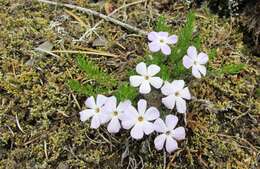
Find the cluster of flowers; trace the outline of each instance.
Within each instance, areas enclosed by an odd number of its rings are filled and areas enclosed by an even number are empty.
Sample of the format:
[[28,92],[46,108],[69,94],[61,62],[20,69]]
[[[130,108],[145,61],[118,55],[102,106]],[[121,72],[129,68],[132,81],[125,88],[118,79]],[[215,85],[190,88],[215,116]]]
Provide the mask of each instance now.
[[[108,97],[101,95],[97,95],[96,99],[92,96],[88,98],[85,102],[87,109],[80,112],[80,120],[85,121],[91,119],[91,126],[89,127],[96,129],[102,124],[108,123],[107,130],[111,133],[117,133],[120,131],[121,127],[125,129],[131,129],[130,133],[131,137],[138,140],[144,137],[144,135],[149,135],[155,131],[160,134],[155,138],[154,143],[156,149],[161,151],[165,145],[166,152],[170,153],[179,148],[178,147],[177,141],[185,139],[185,129],[182,127],[176,127],[178,122],[178,117],[174,115],[167,115],[164,122],[160,117],[160,111],[155,107],[148,107],[145,99],[140,99],[137,104],[137,109],[132,105],[130,99],[117,104],[117,100],[115,96]],[[191,100],[191,95],[183,80],[173,80],[171,83],[167,81],[164,82],[160,77],[154,76],[160,72],[160,67],[153,64],[148,66],[142,62],[136,65],[136,71],[139,75],[130,76],[130,84],[134,87],[139,87],[139,92],[142,94],[147,94],[152,90],[151,86],[157,89],[161,89],[162,94],[167,97],[162,98],[162,102],[167,109],[172,109],[176,106],[177,112],[182,113],[186,113],[186,100]],[[197,54],[197,49],[192,46],[188,48],[187,54],[183,58],[183,64],[186,69],[192,68],[192,74],[197,78],[199,78],[206,75],[206,69],[204,65],[208,60],[208,56],[204,53]],[[178,40],[176,35],[169,36],[167,32],[152,32],[148,34],[148,39],[152,42],[149,42],[149,49],[153,52],[157,52],[161,50],[164,55],[168,55],[172,52],[168,44],[175,44]]]

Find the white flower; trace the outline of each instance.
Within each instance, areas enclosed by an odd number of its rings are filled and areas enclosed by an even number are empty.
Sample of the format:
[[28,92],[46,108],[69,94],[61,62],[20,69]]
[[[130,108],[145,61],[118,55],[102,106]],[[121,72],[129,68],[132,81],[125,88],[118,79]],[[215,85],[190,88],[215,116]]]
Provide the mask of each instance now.
[[104,108],[106,112],[108,115],[110,121],[107,127],[107,130],[111,133],[118,133],[121,127],[120,121],[119,120],[125,111],[127,111],[127,109],[130,105],[131,107],[131,102],[128,100],[119,103],[117,107],[117,100],[115,96],[111,96],[107,101]]
[[168,96],[163,98],[162,99],[162,103],[169,109],[173,109],[175,106],[176,103],[177,111],[180,113],[185,113],[186,111],[186,101],[183,99],[187,99],[187,100],[191,99],[191,96],[188,87],[185,87],[184,89],[185,82],[182,80],[175,80],[171,83],[167,82],[166,81],[163,87],[161,88],[162,94]]
[[131,76],[130,79],[130,83],[133,87],[137,87],[140,86],[139,91],[140,93],[145,94],[149,93],[151,91],[151,87],[150,84],[157,89],[158,89],[162,86],[163,82],[163,81],[161,78],[157,77],[152,77],[155,75],[160,71],[160,67],[156,65],[153,64],[147,67],[145,63],[144,62],[140,62],[142,63],[137,64],[136,68],[136,72],[142,76],[137,75]]
[[146,136],[147,135],[151,134],[154,130],[154,125],[152,122],[152,121],[158,119],[160,114],[157,108],[153,107],[151,107],[147,109],[147,104],[146,100],[141,99],[138,103],[138,111],[132,106],[129,107],[122,117],[122,124],[123,128],[128,129],[132,128],[130,133],[133,138],[135,139],[139,139],[143,138],[145,132]]
[[158,119],[154,122],[155,128],[156,131],[163,134],[158,135],[155,139],[154,141],[155,147],[158,150],[162,150],[165,144],[166,150],[169,154],[170,153],[179,148],[176,140],[181,140],[185,139],[185,129],[182,127],[178,127],[175,129],[176,126],[178,122],[178,117],[173,115],[167,115],[166,118],[165,122],[161,119],[160,118]]
[[169,36],[168,32],[150,32],[148,35],[148,39],[151,41],[148,46],[149,46],[150,51],[155,52],[159,52],[157,51],[161,50],[163,54],[168,55],[171,53],[171,49],[168,44],[173,44],[177,43],[178,39],[179,38],[175,35]]
[[197,78],[201,78],[201,73],[204,77],[206,74],[206,67],[203,65],[206,64],[208,61],[208,56],[207,54],[202,52],[198,54],[196,48],[194,46],[190,46],[187,51],[187,56],[186,54],[183,58],[183,64],[185,68],[190,69],[188,68],[192,67],[192,72],[193,76]]
[[104,106],[108,98],[105,96],[101,95],[97,95],[96,102],[95,101],[94,97],[92,96],[88,98],[87,99],[85,102],[86,107],[90,109],[88,109],[84,110],[79,113],[80,115],[80,120],[84,122],[85,121],[92,117],[91,122],[91,128],[97,128],[102,124],[106,123],[108,118],[108,116],[105,112],[104,110]]

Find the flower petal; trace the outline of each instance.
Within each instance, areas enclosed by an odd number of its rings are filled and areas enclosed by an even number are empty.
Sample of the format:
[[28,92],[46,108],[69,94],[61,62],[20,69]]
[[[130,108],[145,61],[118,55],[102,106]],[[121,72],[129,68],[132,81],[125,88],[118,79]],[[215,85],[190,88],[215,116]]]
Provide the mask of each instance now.
[[120,117],[119,115],[120,120],[125,121],[129,120],[130,119],[137,119],[135,118],[139,116],[139,114],[134,106],[131,105],[127,107],[127,110],[126,108]]
[[145,122],[144,123],[142,126],[144,133],[147,135],[151,134],[155,129],[154,124],[150,122],[147,121]]
[[163,80],[161,78],[157,77],[151,77],[149,80],[150,84],[155,88],[158,89],[162,86],[163,82]]
[[91,124],[91,126],[89,127],[96,129],[100,126],[101,122],[100,121],[99,116],[95,115],[92,117]]
[[161,37],[168,37],[168,32],[158,32],[158,35]]
[[199,71],[204,77],[206,74],[206,67],[202,65],[197,65]]
[[105,95],[98,94],[97,96],[96,103],[97,101],[97,106],[100,107],[102,107],[106,102],[108,98],[109,97],[103,96]]
[[89,108],[94,109],[96,106],[95,100],[93,96],[90,97],[89,96],[85,102],[85,105]]
[[208,58],[209,59],[207,54],[202,52],[198,54],[198,62],[201,64],[206,64],[208,62]]
[[181,140],[185,139],[185,134],[186,136],[185,131],[185,129],[183,127],[179,127],[174,130],[173,131],[173,137],[177,140]]
[[125,109],[124,113],[123,113],[119,115],[119,119],[122,121],[122,125],[124,129],[130,129],[135,123],[136,118],[139,116],[139,115],[136,109],[131,105],[132,106],[128,106],[127,109]]
[[130,135],[133,136],[131,137],[135,139],[139,139],[143,138],[144,133],[142,127],[142,125],[140,124],[136,124],[131,130]]
[[175,105],[176,99],[176,97],[172,95],[169,95],[169,96],[162,98],[162,103],[169,109],[173,109]]
[[148,80],[144,80],[141,85],[139,89],[139,92],[142,94],[147,94],[151,91],[151,87],[149,81]]
[[146,73],[150,76],[153,76],[160,72],[160,67],[154,64],[153,64],[149,66],[148,67],[148,73]]
[[184,80],[175,80],[171,83],[172,85],[173,87],[174,85],[175,90],[179,90],[178,91],[183,89],[183,88],[185,84]]
[[108,125],[108,126],[107,128],[108,132],[113,133],[118,133],[121,127],[120,123],[118,118],[112,118],[112,119]]
[[158,38],[158,34],[157,36],[158,33],[153,31],[153,32],[148,33],[148,39],[151,41],[156,41]]
[[155,131],[159,132],[160,133],[165,133],[166,131],[166,126],[164,122],[161,118],[160,118],[156,119],[156,121],[154,123]]
[[103,124],[107,123],[110,119],[111,120],[112,117],[111,114],[110,114],[105,111],[101,111],[98,115],[100,120],[100,123]]
[[136,87],[140,86],[143,81],[144,81],[144,77],[143,76],[133,75],[135,76],[130,76],[130,78],[129,78],[131,86]]
[[166,143],[166,149],[168,153],[170,153],[179,148],[178,147],[176,140],[172,139],[174,138],[168,137],[167,136]]
[[176,99],[176,103],[177,111],[180,113],[185,113],[186,111],[186,101],[183,99],[179,97]]
[[151,41],[148,45],[150,51],[153,52],[158,52],[160,49],[160,44],[158,42],[154,41],[152,43]]
[[141,75],[146,76],[147,74],[147,68],[145,63],[143,62],[141,62],[137,64],[136,68],[136,72]]
[[115,96],[112,96],[108,98],[105,104],[104,111],[110,113],[116,110],[117,104],[117,100]]
[[191,99],[191,95],[189,91],[188,87],[185,87],[184,89],[180,91],[180,95],[181,97],[186,99],[189,100]]
[[192,66],[192,75],[197,78],[201,78],[201,75],[199,71],[197,66]]
[[178,40],[178,37],[175,35],[170,35],[172,36],[168,37],[167,42],[169,44],[176,44]]
[[124,101],[119,103],[118,107],[117,105],[117,110],[119,111],[123,111],[127,110],[130,105],[131,107],[131,101],[130,100],[126,100]]
[[178,122],[178,117],[174,115],[167,115],[165,120],[167,128],[170,130],[173,130],[176,126]]
[[158,109],[154,107],[151,107],[145,112],[144,117],[147,121],[157,120],[155,119],[159,118],[160,114],[159,110]]
[[123,128],[125,129],[129,129],[133,127],[135,125],[135,121],[131,119],[129,120],[122,121],[122,123],[121,123]]
[[166,137],[166,135],[164,134],[160,134],[162,135],[157,136],[154,141],[155,148],[158,150],[162,150],[165,143]]
[[197,57],[197,51],[195,47],[194,46],[190,46],[187,51],[188,56],[193,60],[195,60]]
[[137,104],[139,114],[144,115],[146,111],[147,107],[147,101],[143,99],[140,99],[138,102],[138,106]]
[[161,50],[164,55],[170,55],[171,51],[171,48],[166,44],[162,44],[161,46]]
[[166,80],[163,86],[162,85],[161,91],[163,95],[169,95],[174,94],[174,86],[170,83],[167,81]]
[[84,110],[80,112],[79,111],[80,116],[80,120],[84,122],[85,121],[87,120],[94,115],[95,111],[92,109],[88,109]]
[[194,62],[193,61],[189,56],[185,55],[183,58],[183,63],[184,67],[188,69],[192,66]]

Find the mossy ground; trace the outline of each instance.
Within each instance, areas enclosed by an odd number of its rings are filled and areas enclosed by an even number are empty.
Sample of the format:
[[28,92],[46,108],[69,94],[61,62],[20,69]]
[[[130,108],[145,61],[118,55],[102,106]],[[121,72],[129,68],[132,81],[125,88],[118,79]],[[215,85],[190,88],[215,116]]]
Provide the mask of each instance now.
[[[243,42],[243,35],[236,26],[228,19],[222,19],[210,13],[206,6],[194,10],[196,14],[196,30],[195,34],[199,33],[202,41],[201,49],[206,52],[216,48],[216,56],[209,64],[210,69],[215,70],[221,68],[223,64],[245,64],[246,66],[241,72],[234,74],[211,74],[200,80],[191,79],[189,84],[192,94],[195,98],[189,104],[189,111],[187,115],[187,139],[180,144],[181,149],[166,158],[165,165],[163,153],[155,151],[152,140],[155,136],[138,141],[130,140],[127,130],[115,135],[108,134],[104,126],[97,130],[90,129],[89,124],[80,122],[78,112],[80,111],[86,97],[71,91],[67,84],[69,79],[76,79],[84,83],[90,83],[92,79],[86,79],[84,73],[79,70],[76,63],[77,54],[57,53],[58,57],[39,53],[33,50],[45,41],[53,42],[55,50],[62,50],[66,49],[77,50],[84,47],[92,47],[92,43],[98,35],[107,38],[106,46],[94,48],[117,55],[118,57],[111,57],[91,55],[86,56],[116,78],[120,82],[128,79],[128,70],[134,68],[135,63],[142,59],[147,51],[147,38],[132,34],[126,36],[126,30],[107,22],[100,25],[96,31],[84,41],[74,41],[81,37],[87,27],[91,28],[100,18],[91,17],[76,11],[72,11],[86,26],[70,15],[63,8],[22,0],[0,0],[0,116],[0,168],[7,168],[140,168],[250,168],[258,168],[260,146],[259,107],[259,77],[256,58],[252,55]],[[114,17],[145,30],[152,30],[156,19],[160,14],[164,14],[173,31],[177,33],[185,22],[186,15],[190,9],[188,4],[182,3],[171,3],[165,4],[159,1],[150,2],[146,4],[132,6],[117,13]],[[74,4],[104,12],[104,5],[98,5],[94,3],[88,3],[84,0],[75,0]],[[123,5],[123,0],[112,4],[112,9]],[[51,28],[50,23],[57,22],[58,26]]]

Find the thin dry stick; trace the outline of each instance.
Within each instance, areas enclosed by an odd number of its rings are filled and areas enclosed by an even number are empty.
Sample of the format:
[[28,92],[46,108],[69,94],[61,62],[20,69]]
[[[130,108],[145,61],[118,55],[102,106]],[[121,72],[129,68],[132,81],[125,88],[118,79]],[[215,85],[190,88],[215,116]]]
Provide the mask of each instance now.
[[23,129],[21,128],[17,114],[15,115],[16,119],[16,122],[17,126],[22,133],[25,133]]
[[[114,11],[109,14],[108,13],[108,17],[112,16],[113,15],[122,9],[125,9],[130,6],[135,5],[140,3],[145,2],[145,0],[142,0],[134,2],[127,4],[126,4],[114,10]],[[100,21],[92,27],[92,28],[88,30],[80,37],[79,41],[81,41],[85,38],[94,30],[100,25],[102,24],[104,20],[102,20]]]
[[56,53],[79,53],[83,54],[96,55],[106,56],[110,57],[117,58],[120,56],[112,54],[111,53],[103,52],[99,52],[85,51],[70,50],[55,50],[51,52]]
[[81,26],[87,28],[88,26],[76,15],[71,11],[65,9],[65,13],[66,12],[79,22]]
[[93,10],[77,6],[76,5],[66,4],[54,2],[47,0],[38,0],[38,2],[46,3],[49,4],[59,6],[66,7],[71,9],[75,9],[79,11],[83,12],[89,15],[93,15],[101,18],[109,22],[111,22],[122,27],[123,27],[128,30],[131,31],[135,32],[142,35],[147,35],[147,32],[135,27],[128,24],[122,22],[111,17],[105,15],[101,13],[99,13]]
[[46,159],[48,160],[48,156],[47,147],[47,143],[45,139],[44,141],[44,151]]

